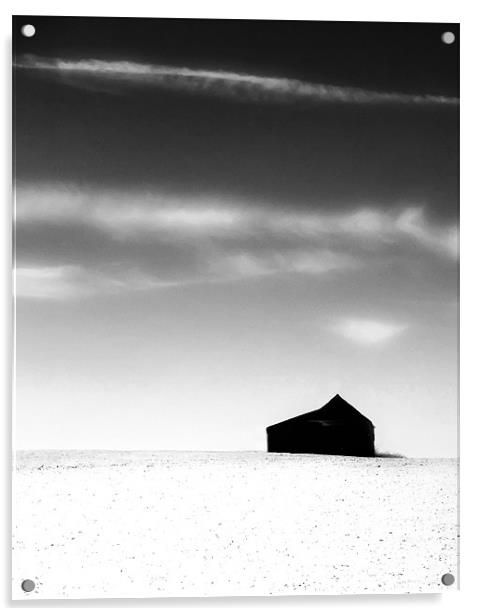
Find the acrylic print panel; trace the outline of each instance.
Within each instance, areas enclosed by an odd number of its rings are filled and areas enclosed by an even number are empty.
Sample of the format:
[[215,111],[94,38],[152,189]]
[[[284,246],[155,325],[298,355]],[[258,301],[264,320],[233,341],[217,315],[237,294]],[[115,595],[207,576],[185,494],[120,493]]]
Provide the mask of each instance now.
[[458,583],[457,467],[458,161],[458,26],[454,24],[409,24],[32,17],[14,17],[15,259],[15,346],[13,595],[16,599],[437,592],[454,590]]

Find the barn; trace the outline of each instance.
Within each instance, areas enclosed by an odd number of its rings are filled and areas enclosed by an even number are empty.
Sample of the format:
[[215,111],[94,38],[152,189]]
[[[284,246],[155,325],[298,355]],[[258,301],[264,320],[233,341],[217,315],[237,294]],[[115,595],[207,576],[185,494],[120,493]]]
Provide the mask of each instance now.
[[373,423],[338,394],[321,408],[291,418],[266,428],[268,452],[305,453],[336,455],[365,456],[375,456],[374,439],[374,427]]

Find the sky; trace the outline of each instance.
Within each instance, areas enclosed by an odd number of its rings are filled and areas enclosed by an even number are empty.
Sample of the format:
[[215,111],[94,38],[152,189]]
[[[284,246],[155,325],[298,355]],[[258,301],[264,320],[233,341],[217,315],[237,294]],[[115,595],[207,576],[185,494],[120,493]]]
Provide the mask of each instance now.
[[[14,68],[15,262],[16,336],[15,443],[18,448],[249,450],[266,448],[266,426],[319,407],[338,393],[374,422],[378,450],[418,457],[457,455],[458,270],[458,26],[453,24],[413,24],[85,18],[15,17],[13,24]],[[36,25],[35,37],[21,37],[20,27],[27,22]],[[446,29],[457,36],[448,46],[440,38]]]

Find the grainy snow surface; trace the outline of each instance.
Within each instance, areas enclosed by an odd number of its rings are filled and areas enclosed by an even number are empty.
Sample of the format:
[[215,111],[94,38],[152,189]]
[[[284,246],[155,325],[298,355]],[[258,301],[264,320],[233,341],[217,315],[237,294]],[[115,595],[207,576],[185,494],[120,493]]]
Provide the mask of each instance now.
[[[441,576],[449,571],[457,577],[457,461],[448,459],[400,459],[229,452],[30,451],[16,453],[14,480],[13,593],[14,599],[183,596],[433,592],[454,590],[441,584]],[[22,579],[33,579],[37,587],[30,594],[20,590]]]

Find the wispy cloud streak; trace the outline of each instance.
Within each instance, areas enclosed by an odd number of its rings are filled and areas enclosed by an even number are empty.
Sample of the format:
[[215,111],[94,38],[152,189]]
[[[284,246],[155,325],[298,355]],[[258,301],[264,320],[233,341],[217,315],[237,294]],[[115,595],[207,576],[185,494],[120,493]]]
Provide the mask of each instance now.
[[[446,267],[457,258],[457,226],[428,220],[424,208],[412,205],[389,209],[380,204],[366,208],[343,204],[337,211],[323,208],[282,210],[270,203],[250,203],[228,196],[190,196],[162,193],[91,189],[59,185],[19,185],[16,189],[15,219],[17,235],[17,296],[37,299],[67,300],[80,297],[145,291],[192,284],[213,283],[295,274],[317,278],[362,270],[370,265],[398,262],[415,251],[436,260],[441,259]],[[349,322],[342,325],[338,332],[360,341],[387,336],[394,331],[386,326]],[[73,239],[77,232],[97,245],[92,256]],[[48,241],[49,253],[45,256],[44,243]],[[43,239],[40,245],[35,238],[40,235]]]
[[43,266],[30,265],[15,268],[15,297],[42,300],[72,300],[82,297],[101,295],[112,295],[127,292],[143,291],[178,286],[179,281],[164,280],[141,271],[125,269],[119,271],[103,270],[93,270],[80,265],[65,265]]
[[157,193],[128,193],[117,191],[80,191],[73,188],[52,186],[43,187],[18,187],[16,202],[16,222],[51,223],[60,224],[79,223],[100,229],[116,237],[167,237],[199,240],[265,238],[272,240],[287,239],[301,245],[303,239],[313,244],[326,241],[364,243],[370,251],[375,247],[408,243],[449,258],[457,258],[457,224],[438,224],[428,220],[423,206],[415,205],[386,209],[380,204],[368,207],[344,206],[338,213],[325,210],[320,205],[313,211],[298,210],[286,213],[270,204],[252,204],[218,196],[194,198]]
[[219,280],[238,279],[272,275],[280,273],[294,273],[319,275],[334,271],[356,269],[361,266],[360,261],[350,255],[324,250],[306,250],[297,249],[286,251],[241,252],[217,257],[210,265],[210,271]]
[[218,252],[203,256],[204,261],[200,273],[195,275],[190,272],[178,272],[175,278],[167,278],[159,272],[149,272],[136,267],[113,267],[109,264],[100,264],[94,268],[81,265],[23,265],[15,268],[15,295],[20,298],[26,298],[40,300],[71,300],[96,296],[149,291],[195,284],[209,283],[213,284],[290,273],[321,275],[333,271],[355,269],[361,265],[350,256],[329,251],[311,251],[291,250],[283,253],[273,252],[242,252],[233,254]]
[[414,105],[457,105],[459,99],[449,96],[378,91],[353,87],[338,86],[287,78],[217,70],[196,69],[185,67],[142,63],[127,61],[109,61],[91,58],[75,60],[26,55],[19,58],[15,64],[16,68],[38,72],[50,77],[62,80],[75,87],[103,90],[108,87],[125,88],[139,86],[156,87],[169,90],[231,98],[240,101],[280,102],[285,103],[299,101],[322,103]]

